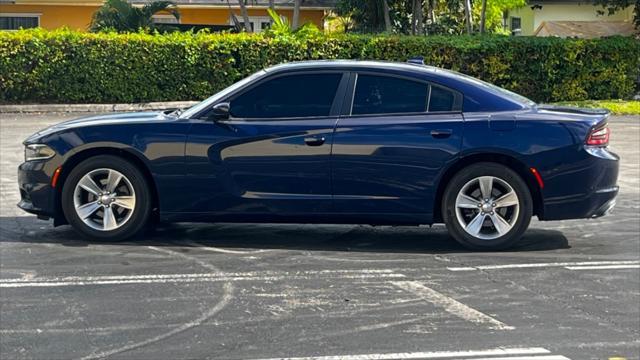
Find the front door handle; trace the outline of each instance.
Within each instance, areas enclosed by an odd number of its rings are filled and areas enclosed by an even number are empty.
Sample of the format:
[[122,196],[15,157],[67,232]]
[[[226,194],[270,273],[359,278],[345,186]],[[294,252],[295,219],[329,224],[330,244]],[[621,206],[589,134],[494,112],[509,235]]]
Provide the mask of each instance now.
[[309,137],[305,137],[304,140],[305,144],[309,146],[319,146],[323,145],[325,141],[325,137],[321,136],[317,137],[313,136]]
[[441,139],[450,137],[452,134],[452,130],[450,129],[434,129],[436,130],[432,130],[430,133],[433,138]]

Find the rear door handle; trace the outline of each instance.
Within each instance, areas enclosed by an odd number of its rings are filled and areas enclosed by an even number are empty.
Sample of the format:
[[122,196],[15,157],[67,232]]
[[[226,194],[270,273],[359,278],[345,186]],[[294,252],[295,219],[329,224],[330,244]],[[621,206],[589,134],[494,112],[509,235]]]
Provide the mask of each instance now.
[[435,129],[430,132],[431,136],[438,139],[447,138],[451,136],[452,134],[452,130],[450,129]]
[[313,136],[311,137],[305,137],[304,140],[305,144],[309,146],[319,146],[323,145],[325,141],[325,137],[321,136],[317,137]]

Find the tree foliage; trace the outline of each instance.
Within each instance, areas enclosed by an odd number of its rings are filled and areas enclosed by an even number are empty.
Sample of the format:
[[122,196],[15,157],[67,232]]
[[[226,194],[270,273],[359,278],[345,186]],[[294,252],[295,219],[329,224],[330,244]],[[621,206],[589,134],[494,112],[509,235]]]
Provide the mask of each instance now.
[[146,30],[152,30],[156,28],[152,18],[156,14],[160,12],[165,12],[179,19],[180,15],[174,3],[170,1],[156,1],[148,3],[141,7],[136,7],[132,5],[125,0],[108,0],[94,13],[90,29],[92,32],[105,31],[130,32],[136,32],[141,29]]
[[617,12],[626,9],[631,6],[634,6],[634,24],[637,29],[640,29],[640,0],[594,0],[594,5],[603,7],[601,8],[603,9],[598,12],[603,15],[605,14],[612,15]]
[[[416,30],[414,34],[462,34],[466,32],[465,27],[464,0],[418,0],[420,14],[416,14],[416,9],[413,5],[414,0],[387,0],[393,31],[400,34],[413,34],[413,19],[420,15],[424,19],[422,28]],[[383,0],[340,0],[336,8],[338,15],[349,18],[351,27],[345,30],[364,33],[381,32],[385,30],[384,18],[385,14]],[[488,33],[501,33],[505,32],[502,26],[502,15],[505,10],[517,8],[525,5],[527,0],[486,0],[486,15],[485,28]],[[473,22],[471,26],[472,32],[478,31],[479,26],[482,1],[476,0],[472,2],[472,16]]]
[[175,33],[160,35],[141,33],[84,33],[67,30],[48,31],[37,29],[0,33],[0,102],[59,102],[64,103],[135,102],[202,99],[254,72],[272,65],[289,61],[327,59],[361,59],[403,61],[415,56],[423,56],[427,64],[455,70],[477,77],[542,102],[568,100],[626,98],[634,95],[636,80],[640,74],[640,41],[626,37],[589,40],[529,37],[488,36],[381,36],[344,34],[326,35],[320,32],[308,37],[297,31],[294,35]]

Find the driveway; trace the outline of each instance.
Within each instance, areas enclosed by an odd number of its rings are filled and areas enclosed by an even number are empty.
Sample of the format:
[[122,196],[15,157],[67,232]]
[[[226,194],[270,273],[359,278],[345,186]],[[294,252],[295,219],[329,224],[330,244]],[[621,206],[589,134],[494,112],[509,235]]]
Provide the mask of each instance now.
[[402,358],[457,359],[606,359],[613,356],[640,359],[640,117],[612,117],[612,148],[622,156],[619,202],[613,214],[596,220],[579,220],[544,223],[535,220],[517,247],[507,252],[482,253],[466,251],[449,239],[443,227],[380,227],[335,225],[185,224],[165,225],[138,241],[112,244],[84,241],[67,226],[57,228],[17,209],[16,168],[23,158],[21,140],[40,128],[72,117],[64,114],[0,114],[0,359],[93,359],[263,358],[378,359]]

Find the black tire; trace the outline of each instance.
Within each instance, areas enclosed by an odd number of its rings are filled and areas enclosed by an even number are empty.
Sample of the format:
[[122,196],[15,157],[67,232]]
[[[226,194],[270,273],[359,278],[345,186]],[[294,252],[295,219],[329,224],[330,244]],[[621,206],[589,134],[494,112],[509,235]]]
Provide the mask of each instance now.
[[[502,250],[510,247],[521,238],[523,234],[529,226],[533,211],[532,198],[528,186],[518,174],[506,166],[501,164],[486,162],[474,164],[464,168],[454,175],[445,190],[442,202],[443,217],[449,233],[454,239],[467,248],[475,250]],[[484,239],[474,236],[465,230],[458,219],[456,211],[456,198],[466,184],[482,176],[491,176],[502,180],[512,187],[517,196],[519,204],[519,210],[510,230],[503,235],[492,239]],[[494,221],[489,221],[489,229],[492,225]],[[477,209],[478,213],[482,210]]]
[[[120,241],[128,239],[140,233],[145,227],[151,214],[151,196],[145,176],[134,164],[120,157],[109,155],[100,155],[84,160],[72,169],[64,184],[62,192],[61,203],[64,214],[70,225],[83,236],[91,240],[106,241]],[[115,170],[126,177],[135,191],[135,205],[129,218],[119,227],[113,230],[97,230],[86,224],[77,213],[74,201],[74,192],[77,184],[85,175],[97,169],[110,169]]]

